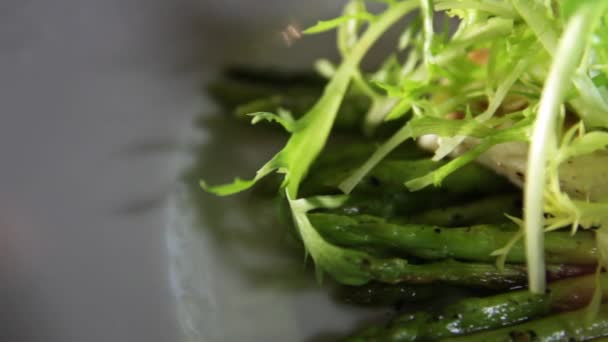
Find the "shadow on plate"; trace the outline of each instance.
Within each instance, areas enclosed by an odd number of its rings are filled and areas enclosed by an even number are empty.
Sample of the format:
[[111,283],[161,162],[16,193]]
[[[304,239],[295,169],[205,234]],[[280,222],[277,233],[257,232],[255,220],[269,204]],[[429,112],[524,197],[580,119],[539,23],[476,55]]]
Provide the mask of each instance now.
[[299,289],[317,285],[311,271],[311,262],[305,263],[303,250],[295,235],[289,218],[278,218],[281,202],[277,195],[279,177],[269,177],[251,190],[232,196],[220,197],[204,192],[198,183],[204,177],[211,185],[230,181],[235,177],[250,177],[274,153],[278,150],[286,138],[280,131],[269,127],[252,127],[247,123],[239,122],[227,115],[215,115],[200,118],[197,123],[197,127],[206,133],[207,138],[194,149],[194,159],[192,165],[184,174],[183,181],[187,186],[189,198],[196,211],[196,223],[199,230],[203,230],[212,238],[212,243],[222,249],[222,258],[227,258],[229,266],[241,273],[252,286],[267,286],[286,289]]

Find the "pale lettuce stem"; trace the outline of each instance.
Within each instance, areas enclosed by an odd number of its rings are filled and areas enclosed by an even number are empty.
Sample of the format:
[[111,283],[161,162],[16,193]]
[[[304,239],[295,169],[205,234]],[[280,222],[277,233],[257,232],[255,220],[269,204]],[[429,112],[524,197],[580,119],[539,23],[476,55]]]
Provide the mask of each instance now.
[[[411,0],[395,4],[390,7],[373,23],[369,27],[346,57],[330,82],[326,87],[322,96],[312,109],[300,121],[304,130],[314,130],[317,136],[311,135],[317,139],[318,148],[307,156],[300,155],[300,168],[295,170],[289,170],[291,179],[286,185],[285,192],[289,202],[294,221],[302,238],[305,248],[317,265],[317,274],[319,278],[326,262],[337,268],[342,268],[347,263],[343,250],[326,242],[312,226],[305,213],[305,208],[300,207],[296,199],[300,182],[327,140],[340,104],[352,77],[360,62],[370,48],[385,31],[402,17],[416,7],[418,0]],[[307,131],[292,135],[287,148],[292,146],[301,147],[311,143]],[[353,283],[369,279],[354,278],[350,277],[342,280]],[[336,261],[330,261],[333,255],[337,256]]]
[[467,47],[480,42],[501,38],[511,33],[513,29],[513,20],[498,18],[491,18],[485,23],[474,30],[468,31],[467,36],[460,35],[459,37],[454,36],[450,45],[450,46],[434,56],[433,59],[434,63],[438,65],[446,65],[456,58],[463,54]]
[[417,1],[413,0],[398,3],[389,8],[373,22],[370,25],[366,32],[361,37],[356,45],[352,48],[343,65],[344,68],[352,72],[352,71],[359,63],[366,53],[382,34],[392,25],[398,20],[417,6]]
[[[338,49],[343,59],[349,54],[350,50],[358,42],[359,18],[353,18],[338,27],[337,32]],[[355,87],[364,94],[374,100],[380,99],[380,95],[370,87],[364,79],[360,71],[356,69],[352,77],[352,81]],[[351,0],[345,7],[343,14],[346,15],[355,15],[361,11],[366,11],[363,2]]]
[[412,132],[410,127],[407,123],[387,141],[379,147],[368,160],[338,186],[340,190],[347,194],[349,194],[365,175],[369,172],[394,149],[408,139],[412,137]]
[[[338,49],[343,57],[347,54],[350,49],[357,43],[358,37],[359,22],[358,18],[354,17],[347,21],[343,24],[338,27],[337,32],[337,43]],[[364,9],[359,1],[355,1],[351,0],[344,8],[343,15],[348,16],[355,15]]]
[[[416,7],[419,1],[411,0],[393,5],[387,9],[383,15],[370,25],[369,29],[365,33],[359,41],[356,47],[360,47],[362,42],[366,43],[366,38],[372,36],[376,37],[369,44],[363,44],[368,50],[372,43],[375,42],[384,31],[401,17]],[[383,98],[370,87],[363,78],[360,72],[357,68],[353,68],[351,72],[354,85],[365,94],[372,99],[374,106],[368,113],[365,120],[364,127],[367,134],[371,134],[374,129],[382,120],[388,110],[380,110],[384,107]],[[352,48],[351,55],[358,53],[357,48]],[[359,58],[359,62],[363,55],[363,53]]]
[[[353,74],[358,68],[361,61],[371,47],[385,32],[391,26],[417,6],[418,0],[410,0],[397,3],[391,6],[372,23],[350,51],[325,88],[321,97],[305,116],[299,120],[300,130],[290,138],[285,148],[299,148],[303,146],[308,146],[308,152],[298,156],[298,167],[289,170],[288,177],[284,183],[292,198],[296,198],[300,183],[308,170],[326,143],[341,103],[350,83]],[[315,137],[316,141],[309,142],[311,136]]]
[[516,15],[513,10],[509,5],[498,2],[481,2],[477,0],[449,0],[445,1],[440,1],[435,4],[435,9],[440,11],[443,10],[451,10],[455,9],[468,10],[476,10],[489,13],[490,14],[505,18],[506,17],[510,18],[514,18]]
[[545,15],[545,7],[535,1],[525,0],[511,0],[511,3],[516,10],[536,35],[543,46],[550,54],[554,53],[558,41],[557,31],[554,26],[554,23],[549,20]]
[[424,41],[423,45],[424,57],[424,62],[428,71],[429,76],[430,74],[430,66],[433,62],[432,48],[432,44],[434,35],[433,22],[434,13],[433,2],[432,0],[420,0],[420,6],[423,19],[423,23]]
[[[602,97],[599,91],[588,76],[584,72],[579,72],[572,75],[572,79],[574,86],[579,94],[579,98],[571,100],[571,104],[579,113],[585,122],[591,126],[606,126],[608,122],[605,115],[608,111],[608,104]],[[556,50],[558,35],[558,30],[553,23],[545,14],[547,9],[542,5],[533,1],[525,0],[510,0],[513,6],[535,34],[545,49],[552,57],[560,55]],[[593,25],[590,23],[595,23],[597,19],[597,15],[601,14],[606,7],[606,1],[601,1],[589,2],[585,7],[593,7],[592,14],[587,17],[588,23],[584,32],[580,32],[581,37],[587,38],[591,32]],[[592,108],[584,108],[588,106]]]
[[398,102],[395,98],[382,97],[372,98],[372,104],[369,109],[365,117],[363,125],[363,133],[367,136],[371,136],[375,130],[391,112],[396,106]]
[[555,153],[557,146],[556,127],[559,110],[585,48],[587,37],[584,33],[588,31],[588,27],[593,24],[593,6],[584,6],[571,17],[558,44],[554,59],[542,92],[539,108],[530,144],[527,168],[527,179],[524,191],[524,217],[529,285],[529,289],[535,293],[544,293],[546,285],[544,257],[544,238],[543,234],[544,220],[543,214],[544,196],[544,189],[547,183],[547,164],[549,156]]
[[[480,122],[484,122],[490,119],[495,113],[506,97],[513,84],[517,81],[524,72],[528,64],[527,59],[521,59],[514,67],[511,72],[499,86],[494,95],[489,98],[489,107],[481,114],[474,119]],[[445,138],[440,144],[439,148],[435,152],[433,159],[434,161],[438,161],[444,158],[463,142],[466,137],[464,136],[457,136],[455,137]]]

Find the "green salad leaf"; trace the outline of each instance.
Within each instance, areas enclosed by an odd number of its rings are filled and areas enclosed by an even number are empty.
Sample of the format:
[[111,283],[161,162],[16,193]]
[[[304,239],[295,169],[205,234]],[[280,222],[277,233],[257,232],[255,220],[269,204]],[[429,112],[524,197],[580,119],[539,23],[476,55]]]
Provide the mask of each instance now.
[[[340,254],[332,252],[331,244],[321,242],[322,238],[315,232],[306,215],[306,210],[301,209],[297,198],[299,186],[310,167],[323,148],[327,140],[342,100],[345,95],[351,80],[365,54],[383,33],[393,24],[417,6],[416,0],[397,2],[387,8],[385,12],[378,16],[348,53],[325,88],[322,96],[308,112],[298,120],[289,125],[292,133],[284,148],[279,152],[257,172],[255,178],[248,180],[236,179],[233,183],[211,187],[201,180],[201,185],[205,190],[222,196],[236,193],[250,188],[259,180],[274,171],[285,174],[282,186],[285,194],[289,201],[293,217],[299,232],[305,244],[305,248],[320,269],[327,269],[326,263],[334,262],[328,255]],[[271,117],[264,115],[265,119]],[[350,15],[344,21],[349,20]],[[277,119],[276,115],[271,118]]]

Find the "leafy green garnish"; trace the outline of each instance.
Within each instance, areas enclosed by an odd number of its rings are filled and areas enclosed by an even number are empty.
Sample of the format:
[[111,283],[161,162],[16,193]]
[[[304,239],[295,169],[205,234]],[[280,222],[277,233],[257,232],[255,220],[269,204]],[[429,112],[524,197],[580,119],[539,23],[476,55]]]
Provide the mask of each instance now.
[[[333,275],[337,278],[342,278],[339,272],[340,267],[328,267],[328,263],[340,262],[330,257],[339,254],[333,252],[330,244],[322,242],[322,238],[315,232],[297,198],[299,186],[310,167],[323,148],[327,140],[342,100],[345,95],[353,75],[358,71],[358,66],[364,56],[373,44],[388,28],[411,10],[416,7],[417,1],[412,0],[395,3],[373,21],[365,32],[348,53],[330,81],[325,88],[323,94],[316,104],[303,116],[298,120],[287,124],[292,133],[284,148],[279,152],[257,172],[255,178],[248,180],[236,179],[233,183],[216,186],[208,186],[203,180],[200,185],[207,191],[223,196],[236,193],[250,188],[259,180],[274,171],[284,174],[284,179],[281,187],[289,201],[293,217],[305,245],[307,251],[320,269],[335,271]],[[280,122],[284,120],[278,116],[271,116],[267,114],[258,114],[257,118],[272,119]],[[339,25],[353,18],[349,16],[342,20],[338,20]],[[319,24],[324,28],[329,27],[324,24]]]
[[[474,160],[495,145],[508,142],[519,141],[527,141],[529,138],[530,123],[533,121],[529,120],[522,120],[508,129],[504,129],[484,135],[480,143],[457,158],[453,159],[445,165],[420,178],[413,179],[405,183],[408,188],[413,191],[419,190],[430,185],[440,186],[442,181],[449,175],[461,167]],[[476,136],[468,132],[468,136]]]
[[324,32],[332,30],[345,23],[351,20],[361,20],[369,22],[373,21],[375,19],[374,15],[367,12],[358,12],[358,13],[346,15],[330,20],[324,21],[320,21],[315,25],[303,31],[304,34],[315,34]]
[[[405,79],[377,84],[392,98],[399,100],[387,118],[399,117],[412,109],[414,116],[341,184],[340,188],[347,194],[391,151],[405,141],[429,134],[441,137],[433,160],[438,160],[450,155],[467,137],[480,140],[477,145],[433,172],[405,183],[410,190],[418,190],[428,186],[440,186],[442,180],[453,171],[478,157],[494,145],[517,141],[530,142],[525,188],[524,233],[527,243],[530,289],[536,293],[544,290],[543,232],[567,226],[588,228],[608,225],[608,207],[607,198],[588,200],[572,198],[560,188],[559,166],[577,157],[588,156],[599,164],[607,160],[594,154],[608,149],[603,132],[597,131],[583,134],[577,139],[561,134],[566,109],[574,111],[587,128],[608,128],[608,93],[602,80],[606,77],[607,52],[606,16],[607,2],[579,1],[562,1],[559,14],[553,8],[538,1],[511,0],[507,1],[438,1],[434,6],[460,18],[459,27],[453,36],[432,48],[428,38],[433,29],[425,25],[421,37],[408,32],[407,39],[419,52],[424,61]],[[523,116],[515,117],[507,124],[495,121],[494,116],[514,97],[526,108]],[[482,110],[471,110],[470,104],[484,97],[487,104]],[[467,112],[466,117],[455,120],[442,119],[454,111]],[[428,8],[423,0],[423,18],[428,23]],[[577,190],[585,191],[582,179]],[[432,100],[441,95],[439,103]]]
[[320,196],[318,197],[303,199],[292,199],[288,197],[294,220],[299,230],[304,245],[308,246],[307,253],[310,253],[315,262],[317,278],[321,280],[324,272],[331,274],[336,280],[346,284],[356,285],[368,282],[370,278],[366,273],[361,271],[360,262],[370,257],[365,253],[359,251],[342,248],[333,245],[327,242],[317,231],[312,225],[306,214],[311,210],[319,208],[333,208],[338,207],[344,203],[347,198],[346,196]]
[[[549,1],[531,0],[386,0],[387,10],[378,14],[369,12],[363,0],[350,0],[340,17],[319,23],[303,32],[309,34],[337,29],[337,47],[343,61],[337,66],[326,60],[317,62],[317,70],[329,80],[321,97],[306,114],[296,121],[286,109],[277,113],[259,112],[263,107],[252,106],[252,124],[262,120],[277,122],[291,134],[284,148],[262,167],[251,180],[237,179],[231,184],[210,187],[201,181],[202,188],[221,196],[242,191],[254,185],[258,180],[274,171],[285,174],[281,188],[290,205],[292,215],[308,253],[317,265],[317,270],[327,272],[340,281],[353,284],[365,282],[368,276],[352,268],[370,257],[329,244],[317,232],[305,214],[313,208],[338,205],[340,201],[328,198],[305,199],[297,198],[300,184],[326,143],[345,95],[349,92],[368,98],[370,105],[361,128],[366,135],[372,135],[385,121],[410,118],[339,185],[345,193],[351,192],[366,175],[393,150],[407,140],[432,135],[438,138],[433,160],[453,158],[438,169],[404,183],[408,190],[413,191],[430,186],[440,186],[444,178],[497,145],[514,142],[529,143],[526,174],[521,175],[525,185],[524,218],[511,218],[523,228],[506,247],[495,252],[500,266],[511,246],[521,237],[525,236],[530,290],[543,293],[545,286],[543,232],[569,227],[573,230],[597,228],[597,241],[602,263],[606,266],[608,217],[608,184],[601,175],[591,179],[575,178],[569,164],[584,162],[586,171],[602,174],[608,158],[608,1],[576,0]],[[394,52],[372,73],[364,73],[359,67],[360,62],[377,40],[407,13],[417,8],[421,15],[403,30]],[[458,19],[458,25],[453,35],[434,26],[440,16],[438,10]],[[462,151],[464,141],[476,143]]]
[[340,189],[346,193],[350,193],[363,178],[367,174],[396,147],[409,139],[413,139],[428,134],[437,134],[444,137],[461,136],[465,135],[484,139],[484,143],[480,144],[467,155],[454,160],[422,178],[408,182],[407,186],[412,190],[418,190],[430,184],[439,185],[445,177],[460,167],[473,160],[483,152],[492,146],[502,142],[527,140],[527,131],[530,120],[523,121],[507,130],[496,130],[489,126],[484,125],[473,119],[452,120],[427,116],[420,116],[411,120],[385,143],[357,170],[340,184]]

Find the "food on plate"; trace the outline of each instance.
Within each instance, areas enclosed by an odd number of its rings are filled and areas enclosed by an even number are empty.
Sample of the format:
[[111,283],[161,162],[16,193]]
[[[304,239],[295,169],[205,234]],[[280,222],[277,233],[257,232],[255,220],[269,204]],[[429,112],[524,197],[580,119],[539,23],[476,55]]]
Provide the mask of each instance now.
[[[336,30],[340,63],[322,59],[315,64],[317,73],[286,73],[264,70],[232,69],[210,87],[211,96],[238,119],[251,118],[252,124],[273,124],[289,133],[284,146],[250,179],[237,179],[227,185],[200,184],[207,191],[224,196],[244,191],[275,172],[282,180],[274,185],[283,204],[279,214],[312,260],[319,280],[325,275],[355,293],[353,302],[408,300],[415,294],[446,286],[478,289],[484,295],[463,299],[438,310],[400,313],[386,325],[367,328],[350,336],[353,341],[406,341],[451,338],[475,341],[520,340],[588,340],[608,335],[608,301],[604,269],[608,264],[608,1],[544,0],[385,0],[383,10],[369,11],[366,1],[350,0],[339,17],[319,22],[302,33],[306,35]],[[394,49],[376,69],[364,69],[359,65],[378,40],[392,27],[402,30]],[[369,289],[385,295],[364,297],[361,289]],[[411,12],[419,15],[404,25],[403,18]]]

